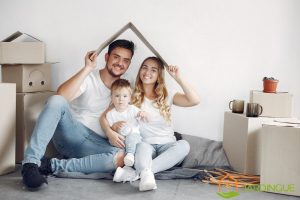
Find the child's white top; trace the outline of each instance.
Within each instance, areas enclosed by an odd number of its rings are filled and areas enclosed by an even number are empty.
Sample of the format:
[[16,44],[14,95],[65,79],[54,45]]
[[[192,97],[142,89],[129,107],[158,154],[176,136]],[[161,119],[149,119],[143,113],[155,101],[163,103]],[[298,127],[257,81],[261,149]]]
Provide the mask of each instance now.
[[[145,97],[144,96],[144,100],[141,106],[141,109],[146,112],[149,117],[148,122],[143,123],[140,123],[140,130],[142,138],[142,141],[151,144],[164,144],[177,141],[174,135],[174,131],[171,123],[166,121],[162,115],[160,114],[159,109],[154,107],[153,104],[153,100],[150,100]],[[167,98],[167,102],[170,107],[172,106],[173,102],[173,98],[176,93],[177,92],[171,91],[168,96]]]
[[132,133],[138,133],[139,135],[139,131],[138,122],[136,118],[139,111],[140,113],[140,109],[133,105],[128,105],[128,107],[125,111],[121,112],[119,112],[114,108],[106,114],[106,117],[110,126],[111,126],[115,123],[121,121],[125,121],[131,126],[132,130],[131,134]]

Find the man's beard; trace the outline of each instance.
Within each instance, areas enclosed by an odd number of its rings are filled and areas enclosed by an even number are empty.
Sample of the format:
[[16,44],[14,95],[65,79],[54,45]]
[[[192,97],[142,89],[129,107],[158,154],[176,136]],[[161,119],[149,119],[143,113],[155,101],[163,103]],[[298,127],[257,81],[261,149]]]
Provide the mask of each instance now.
[[112,69],[108,69],[110,68],[106,65],[107,70],[110,75],[115,78],[117,78],[121,77],[122,74],[118,75],[114,73]]

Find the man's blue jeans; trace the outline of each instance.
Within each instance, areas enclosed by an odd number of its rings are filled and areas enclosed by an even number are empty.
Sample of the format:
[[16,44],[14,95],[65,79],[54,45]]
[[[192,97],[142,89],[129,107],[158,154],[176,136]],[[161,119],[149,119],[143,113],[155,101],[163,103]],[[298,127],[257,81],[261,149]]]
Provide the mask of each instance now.
[[117,153],[122,150],[118,148],[114,147],[109,144],[108,140],[98,135],[73,118],[70,112],[70,108],[68,102],[61,96],[55,95],[49,98],[35,125],[30,142],[25,152],[23,163],[34,163],[40,166],[40,159],[44,156],[46,148],[51,139],[53,139],[54,144],[58,151],[65,157],[70,158],[71,159],[57,159],[55,158],[51,159],[51,163],[52,169],[55,173],[63,171],[66,172],[81,172],[85,173],[102,172],[110,172],[116,170],[116,162],[115,158]]

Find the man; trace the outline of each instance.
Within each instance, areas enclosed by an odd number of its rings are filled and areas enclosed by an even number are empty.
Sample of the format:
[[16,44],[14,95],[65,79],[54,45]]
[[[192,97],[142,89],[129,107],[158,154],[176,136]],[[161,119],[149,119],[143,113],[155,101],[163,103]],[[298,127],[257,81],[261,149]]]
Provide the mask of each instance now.
[[[105,55],[106,67],[100,70],[96,70],[96,62],[97,56],[95,52],[88,52],[85,57],[85,66],[76,74],[64,83],[58,88],[57,95],[50,97],[46,104],[37,121],[29,144],[25,152],[22,169],[23,183],[30,189],[37,189],[48,183],[44,175],[61,171],[70,172],[74,171],[86,173],[99,172],[110,172],[123,165],[124,152],[120,149],[124,147],[123,137],[107,127],[106,136],[101,128],[99,122],[99,118],[102,112],[109,106],[110,100],[110,88],[112,83],[125,73],[129,66],[134,52],[134,43],[126,40],[116,40],[109,45],[108,51]],[[51,139],[59,152],[65,157],[71,159],[51,159],[43,158],[46,148]]]

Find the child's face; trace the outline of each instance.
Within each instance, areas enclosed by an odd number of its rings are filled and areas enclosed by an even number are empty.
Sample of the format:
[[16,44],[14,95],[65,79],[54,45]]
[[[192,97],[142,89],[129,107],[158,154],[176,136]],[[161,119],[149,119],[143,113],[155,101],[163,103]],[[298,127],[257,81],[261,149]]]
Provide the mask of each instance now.
[[111,96],[113,104],[117,111],[123,111],[127,108],[129,103],[130,103],[131,98],[131,94],[129,89],[127,88],[120,88],[122,89],[117,89],[113,91],[112,92],[112,96]]

